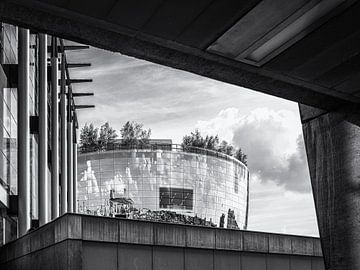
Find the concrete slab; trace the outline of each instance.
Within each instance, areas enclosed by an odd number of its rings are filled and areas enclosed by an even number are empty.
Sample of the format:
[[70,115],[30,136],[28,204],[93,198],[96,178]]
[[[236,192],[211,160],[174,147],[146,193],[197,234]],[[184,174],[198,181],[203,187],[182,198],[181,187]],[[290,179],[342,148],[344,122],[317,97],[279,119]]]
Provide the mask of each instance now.
[[266,255],[264,254],[258,254],[245,253],[241,254],[241,270],[265,270],[267,266]]
[[235,252],[219,250],[215,250],[214,253],[214,270],[225,270],[223,269],[230,270],[239,270],[241,266],[241,256],[239,252]]
[[118,270],[127,270],[131,269],[142,270],[147,270],[152,268],[152,250],[150,246],[135,245],[119,244],[118,247]]
[[204,270],[213,269],[214,267],[214,256],[213,251],[209,251],[201,249],[185,249],[185,269],[188,270]]
[[169,270],[167,269],[176,270],[183,270],[184,268],[184,249],[180,248],[160,247],[154,247],[153,250],[153,270]]
[[290,267],[290,259],[288,256],[280,255],[275,255],[273,256],[268,256],[267,259],[267,270],[291,270]]
[[113,243],[86,242],[83,242],[83,251],[82,253],[83,263],[82,265],[84,270],[100,270],[98,269],[107,270],[117,270],[117,244]]

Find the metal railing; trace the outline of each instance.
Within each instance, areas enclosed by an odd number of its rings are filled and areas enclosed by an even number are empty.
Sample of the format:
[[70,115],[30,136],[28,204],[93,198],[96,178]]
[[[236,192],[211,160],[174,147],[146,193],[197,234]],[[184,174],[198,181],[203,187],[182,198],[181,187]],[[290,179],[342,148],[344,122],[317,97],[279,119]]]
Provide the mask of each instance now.
[[109,144],[105,146],[101,147],[98,146],[82,148],[79,149],[79,153],[80,155],[98,152],[98,153],[111,151],[126,150],[148,150],[152,152],[155,151],[162,151],[181,152],[197,154],[219,158],[237,163],[247,167],[244,163],[234,157],[215,150],[212,150],[198,147],[190,146],[185,146],[181,144],[150,144],[146,143],[132,144],[124,144],[117,143],[113,144]]

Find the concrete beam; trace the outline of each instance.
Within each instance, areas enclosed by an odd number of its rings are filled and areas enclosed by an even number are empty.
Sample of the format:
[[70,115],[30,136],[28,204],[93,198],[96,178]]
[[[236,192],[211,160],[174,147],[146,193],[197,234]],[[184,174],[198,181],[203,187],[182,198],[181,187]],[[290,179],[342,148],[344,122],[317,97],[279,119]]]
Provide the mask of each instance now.
[[357,110],[360,101],[331,89],[312,84],[290,77],[270,72],[265,69],[261,69],[197,49],[182,45],[169,40],[165,40],[100,20],[36,1],[1,1],[0,6],[0,19],[7,22],[32,28],[67,39],[132,56],[168,66],[192,72],[203,76],[237,85],[294,101],[328,110],[332,110],[341,108]]

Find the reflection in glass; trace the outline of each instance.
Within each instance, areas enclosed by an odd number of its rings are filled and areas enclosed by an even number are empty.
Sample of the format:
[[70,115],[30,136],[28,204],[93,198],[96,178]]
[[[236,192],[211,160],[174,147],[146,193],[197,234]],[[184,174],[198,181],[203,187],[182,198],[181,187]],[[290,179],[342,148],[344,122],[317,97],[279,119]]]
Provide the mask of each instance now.
[[78,211],[84,213],[102,215],[176,222],[190,224],[198,224],[220,226],[227,228],[246,228],[247,199],[248,171],[245,165],[238,161],[229,157],[224,158],[202,154],[167,150],[133,149],[129,150],[115,150],[107,152],[79,153],[78,160]]

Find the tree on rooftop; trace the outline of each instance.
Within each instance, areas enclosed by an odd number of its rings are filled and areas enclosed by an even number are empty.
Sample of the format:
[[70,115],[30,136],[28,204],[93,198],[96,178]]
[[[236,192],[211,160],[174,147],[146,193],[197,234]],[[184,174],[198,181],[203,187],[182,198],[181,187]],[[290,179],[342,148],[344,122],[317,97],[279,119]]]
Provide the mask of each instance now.
[[218,150],[218,151],[223,153],[227,155],[233,156],[235,153],[236,149],[230,144],[224,140],[220,143]]
[[211,150],[216,150],[218,146],[219,140],[218,136],[209,136],[203,137],[198,129],[197,129],[189,135],[185,135],[183,138],[183,143],[181,144],[185,147],[196,147],[203,148]]
[[198,129],[195,129],[195,131],[190,133],[190,135],[184,135],[183,140],[182,146],[185,148],[190,147],[197,147],[217,151],[236,158],[237,159],[247,165],[247,156],[243,153],[241,148],[238,149],[233,146],[224,140],[219,144],[219,139],[218,135],[212,136],[207,135],[206,137],[203,137]]
[[234,157],[246,165],[247,165],[247,155],[243,153],[241,148],[240,148],[236,150]]
[[125,123],[125,125],[121,128],[120,132],[122,139],[123,144],[130,145],[140,145],[147,144],[149,141],[151,134],[151,129],[147,130],[143,129],[143,124],[132,121],[132,122],[129,121]]
[[85,126],[81,129],[80,138],[80,150],[83,152],[87,152],[97,150],[98,140],[98,128],[95,128],[93,124],[87,125],[89,124],[85,124]]
[[208,134],[205,138],[205,148],[211,150],[217,150],[219,142],[219,140],[218,135],[214,136],[208,136]]
[[108,122],[107,122],[101,126],[100,129],[98,140],[98,149],[100,150],[104,150],[109,146],[114,144],[116,139],[118,136],[116,133],[115,129],[114,129],[110,126]]

